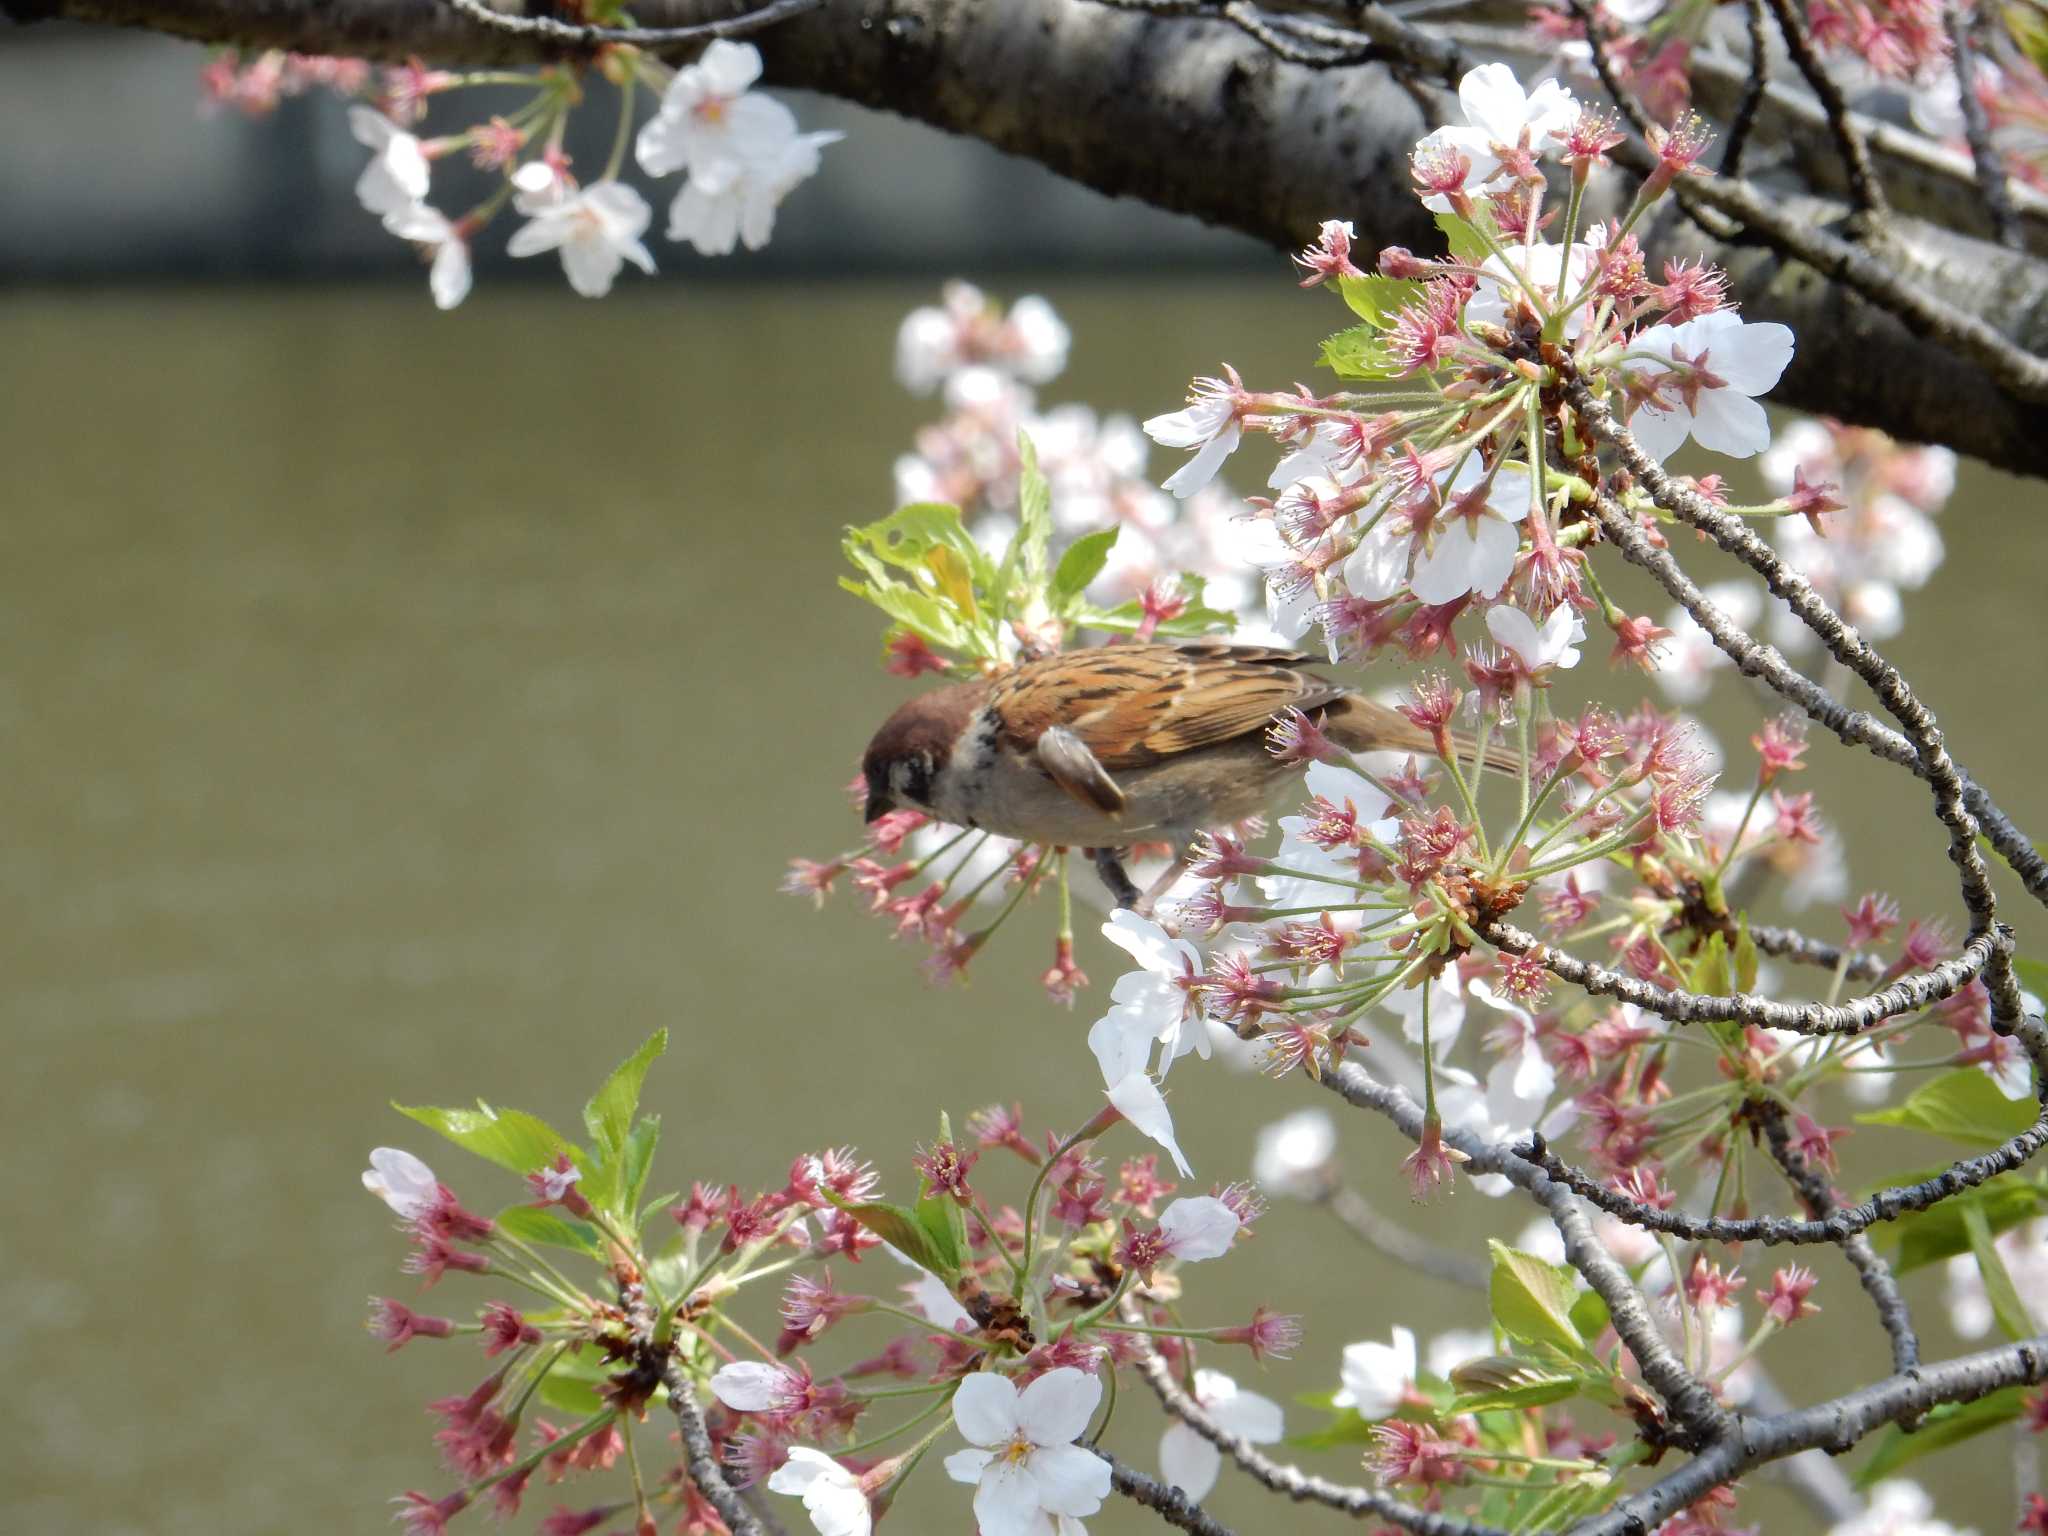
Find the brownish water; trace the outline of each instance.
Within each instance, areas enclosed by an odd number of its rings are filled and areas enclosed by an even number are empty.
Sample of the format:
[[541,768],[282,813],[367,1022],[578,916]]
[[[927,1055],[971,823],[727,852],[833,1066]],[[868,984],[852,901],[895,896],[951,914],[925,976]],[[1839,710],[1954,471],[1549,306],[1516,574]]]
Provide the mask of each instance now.
[[[896,685],[875,669],[873,617],[834,589],[837,526],[887,510],[890,461],[928,411],[887,378],[894,323],[922,290],[654,290],[592,306],[561,296],[487,294],[445,318],[414,293],[12,298],[0,319],[5,563],[0,569],[0,719],[10,751],[0,843],[7,1178],[0,1188],[0,1489],[6,1530],[187,1533],[378,1530],[398,1489],[441,1486],[419,1405],[473,1379],[473,1360],[419,1346],[387,1362],[359,1330],[365,1295],[396,1290],[400,1243],[356,1182],[368,1146],[400,1140],[490,1201],[513,1193],[412,1133],[386,1101],[460,1102],[479,1094],[568,1121],[597,1076],[659,1024],[677,1039],[648,1090],[668,1129],[656,1183],[777,1180],[794,1151],[851,1140],[878,1158],[898,1188],[936,1109],[1021,1098],[1036,1125],[1077,1122],[1098,1100],[1080,1012],[1053,1014],[1028,984],[1045,962],[1036,927],[987,957],[970,991],[925,990],[906,955],[843,904],[818,915],[774,890],[786,856],[835,849],[852,830],[838,786]],[[1970,471],[1942,523],[1951,555],[1892,648],[1941,714],[1957,751],[2032,829],[2045,827],[2042,604],[2048,521],[2037,487]],[[1265,293],[1190,286],[1053,286],[1077,337],[1074,368],[1047,396],[1147,414],[1224,356],[1262,381],[1300,376],[1330,313],[1277,282]],[[1205,1316],[1234,1319],[1258,1299],[1311,1317],[1300,1359],[1240,1378],[1275,1397],[1331,1386],[1344,1342],[1479,1322],[1467,1298],[1416,1284],[1298,1208],[1278,1208],[1251,1247],[1206,1274]],[[1817,747],[1813,785],[1858,847],[1855,881],[1940,903],[1947,874],[1932,820],[1866,763]],[[1243,1174],[1254,1130],[1313,1091],[1182,1067],[1174,1103],[1204,1182]],[[1802,1400],[1876,1371],[1880,1342],[1841,1265],[1822,1260],[1824,1314],[1783,1372]],[[1993,1532],[2012,1518],[2003,1440],[1935,1464],[1948,1518]],[[1451,1240],[1520,1231],[1526,1211],[1468,1193],[1413,1218]],[[1213,1508],[1244,1531],[1340,1528],[1337,1518],[1264,1506],[1227,1478]],[[1389,1209],[1395,1142],[1367,1123],[1349,1128],[1348,1165]],[[961,1530],[966,1506],[934,1476],[898,1510],[894,1529]],[[1139,1404],[1112,1439],[1149,1465],[1153,1421]],[[1727,740],[1747,735],[1754,710],[1732,689],[1716,705]],[[1118,968],[1091,935],[1082,958],[1103,992]],[[1930,1356],[1954,1348],[1922,1283]],[[1804,1521],[1761,1495],[1748,1516]],[[1120,1510],[1101,1529],[1149,1528]]]

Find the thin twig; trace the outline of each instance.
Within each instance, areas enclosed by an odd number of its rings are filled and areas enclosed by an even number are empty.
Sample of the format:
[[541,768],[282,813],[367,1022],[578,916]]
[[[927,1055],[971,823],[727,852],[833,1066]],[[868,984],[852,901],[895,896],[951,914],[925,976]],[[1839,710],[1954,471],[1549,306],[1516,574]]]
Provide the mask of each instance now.
[[1231,1530],[1206,1512],[1201,1505],[1177,1486],[1166,1484],[1134,1469],[1111,1454],[1096,1447],[1093,1452],[1110,1466],[1113,1489],[1142,1506],[1154,1511],[1169,1525],[1204,1536],[1235,1536]]
[[1955,0],[1948,0],[1944,7],[1944,23],[1951,46],[1953,68],[1959,92],[1959,102],[1976,181],[1997,242],[2011,249],[2024,249],[2025,240],[2011,195],[2010,182],[2002,156],[1991,141],[1988,115],[1976,90],[1977,60],[1982,44],[1988,39],[1989,7],[1980,3],[1968,20]]
[[1552,973],[1594,995],[1612,996],[1677,1023],[1732,1022],[1790,1031],[1813,1037],[1861,1034],[1882,1021],[1921,1009],[1951,996],[1987,970],[1993,958],[2005,952],[2001,931],[1974,935],[1956,957],[1902,977],[1881,990],[1840,1003],[1783,1003],[1751,993],[1710,994],[1665,987],[1580,959],[1501,919],[1488,919],[1475,926],[1480,936],[1500,949],[1535,959]]
[[1749,929],[1750,937],[1759,951],[1777,957],[1830,970],[1841,967],[1845,978],[1855,980],[1874,980],[1883,975],[1888,966],[1880,956],[1862,953],[1845,953],[1841,947],[1816,939],[1790,928],[1763,924],[1752,924]]
[[1741,162],[1748,138],[1769,86],[1769,49],[1765,29],[1764,0],[1745,0],[1751,71],[1730,121],[1720,164],[1720,174],[1739,177]]
[[658,28],[623,28],[562,21],[550,16],[514,15],[494,9],[483,0],[445,0],[454,10],[484,25],[508,33],[586,49],[615,44],[655,47],[751,35],[819,7],[825,0],[772,0],[755,10],[740,15],[681,26]]
[[[1889,1264],[1877,1254],[1866,1234],[1856,1232],[1839,1243],[1844,1258],[1853,1266],[1891,1343],[1894,1370],[1902,1373],[1919,1365],[1919,1344],[1909,1311]],[[1756,1119],[1761,1123],[1770,1155],[1813,1218],[1824,1220],[1837,1209],[1836,1197],[1825,1180],[1816,1173],[1792,1141],[1784,1107],[1774,1100],[1757,1100],[1752,1108]]]
[[1831,134],[1836,140],[1848,174],[1852,196],[1861,213],[1881,219],[1887,211],[1883,188],[1872,167],[1867,145],[1839,87],[1820,59],[1802,11],[1790,0],[1767,0],[1791,58],[1822,105]]
[[1331,1214],[1367,1246],[1411,1270],[1468,1289],[1484,1290],[1488,1286],[1489,1266],[1463,1254],[1440,1247],[1380,1215],[1355,1191],[1345,1186],[1334,1189],[1324,1203]]
[[1631,1199],[1555,1156],[1539,1134],[1515,1150],[1549,1177],[1608,1214],[1646,1230],[1691,1241],[1754,1242],[1764,1245],[1841,1244],[1872,1226],[1910,1212],[1923,1210],[2025,1164],[2048,1143],[2048,1110],[2027,1129],[1988,1152],[1955,1163],[1937,1175],[1912,1185],[1887,1187],[1854,1206],[1835,1206],[1824,1219],[1695,1217],[1676,1210],[1660,1209]]

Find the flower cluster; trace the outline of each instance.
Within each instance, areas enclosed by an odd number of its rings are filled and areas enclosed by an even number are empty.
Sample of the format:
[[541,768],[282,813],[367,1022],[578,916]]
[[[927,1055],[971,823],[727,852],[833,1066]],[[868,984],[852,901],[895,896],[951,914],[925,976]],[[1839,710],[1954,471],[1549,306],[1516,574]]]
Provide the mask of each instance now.
[[1069,330],[1045,299],[1027,295],[1005,311],[969,283],[947,283],[938,305],[913,309],[900,326],[896,349],[897,379],[915,395],[938,394],[946,415],[917,431],[912,449],[895,460],[896,502],[955,504],[980,545],[997,554],[1017,532],[1020,477],[1019,439],[1029,438],[1049,490],[1054,529],[1066,539],[1114,528],[1118,534],[1090,592],[1106,604],[1125,603],[1152,590],[1155,603],[1171,602],[1180,591],[1180,572],[1199,571],[1209,575],[1203,601],[1224,611],[1245,612],[1257,598],[1236,551],[1242,502],[1215,484],[1184,500],[1164,492],[1146,477],[1151,444],[1128,415],[1099,415],[1083,404],[1040,405],[1036,389],[1054,381],[1066,366]]
[[[685,173],[670,209],[667,237],[711,256],[767,244],[781,200],[820,168],[820,151],[840,134],[801,132],[787,106],[753,89],[762,65],[752,44],[716,40],[691,64],[675,70],[632,46],[609,47],[598,59],[598,72],[617,91],[619,120],[612,151],[596,180],[580,182],[563,147],[568,121],[585,96],[582,73],[562,66],[523,73],[432,71],[416,63],[384,74],[375,102],[349,108],[350,131],[373,155],[356,185],[358,200],[391,233],[415,245],[430,263],[430,291],[438,308],[453,309],[471,291],[472,243],[508,205],[526,221],[507,241],[514,258],[555,252],[572,289],[587,297],[604,296],[626,263],[652,274],[655,260],[643,241],[653,215],[642,192],[620,178],[629,141],[641,167],[652,178]],[[361,62],[266,54],[247,66],[227,52],[210,63],[204,83],[208,99],[260,112],[284,95],[317,84],[351,96],[370,89],[370,69]],[[419,132],[431,101],[468,87],[530,87],[530,99],[514,110],[431,137]],[[453,218],[429,201],[433,165],[464,154],[490,188],[471,209]],[[642,92],[658,100],[656,114],[631,136]]]
[[[373,1301],[370,1330],[394,1350],[418,1340],[474,1339],[488,1372],[472,1390],[435,1402],[436,1440],[459,1485],[443,1496],[411,1491],[398,1502],[409,1533],[435,1536],[473,1505],[515,1515],[538,1477],[550,1485],[625,1464],[629,1497],[556,1511],[540,1528],[551,1536],[627,1522],[646,1533],[666,1511],[697,1533],[726,1529],[698,1487],[705,1469],[649,1482],[633,1442],[650,1410],[687,1388],[714,1400],[706,1425],[727,1480],[794,1497],[825,1536],[867,1533],[929,1450],[952,1434],[966,1444],[943,1458],[946,1475],[968,1485],[982,1531],[1080,1530],[1110,1489],[1109,1463],[1074,1442],[1092,1425],[1105,1430],[1103,1380],[1156,1350],[1192,1373],[1199,1351],[1247,1348],[1255,1360],[1293,1348],[1298,1325],[1261,1308],[1245,1325],[1201,1328],[1182,1321],[1183,1272],[1246,1241],[1261,1204],[1247,1185],[1183,1195],[1149,1155],[1106,1165],[1099,1146],[1122,1118],[1109,1106],[1070,1136],[1028,1134],[1018,1107],[977,1112],[961,1142],[942,1116],[937,1138],[912,1158],[920,1190],[910,1205],[882,1200],[878,1171],[844,1148],[796,1158],[782,1187],[752,1195],[700,1182],[674,1201],[643,1198],[659,1122],[634,1116],[642,1078],[665,1042],[659,1035],[616,1072],[585,1110],[594,1144],[579,1147],[537,1117],[514,1111],[408,1110],[415,1118],[510,1171],[525,1168],[526,1202],[477,1216],[415,1155],[379,1147],[362,1182],[400,1218],[414,1248],[405,1268],[431,1286],[452,1270],[525,1293],[523,1302],[488,1301],[470,1318],[429,1315],[394,1297]],[[1206,1366],[1195,1376],[1205,1403],[1265,1441],[1280,1435],[1280,1408]],[[1214,1453],[1169,1437],[1160,1454],[1171,1475],[1199,1497],[1217,1473]],[[779,1334],[761,1343],[738,1305],[780,1277]],[[1020,1205],[988,1199],[996,1159],[1024,1190]],[[867,1276],[867,1288],[844,1289],[836,1276]],[[581,1264],[595,1268],[595,1286],[571,1278]]]

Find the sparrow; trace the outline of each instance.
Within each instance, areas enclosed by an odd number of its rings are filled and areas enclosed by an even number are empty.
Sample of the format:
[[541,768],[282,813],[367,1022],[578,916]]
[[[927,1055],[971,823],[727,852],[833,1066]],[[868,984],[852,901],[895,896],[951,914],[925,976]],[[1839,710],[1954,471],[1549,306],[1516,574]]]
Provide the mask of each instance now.
[[1150,909],[1122,870],[1121,852],[1136,842],[1168,842],[1178,856],[1149,896],[1155,899],[1176,880],[1198,833],[1264,812],[1297,769],[1269,752],[1264,733],[1286,712],[1299,709],[1341,748],[1435,754],[1433,735],[1393,710],[1315,672],[1309,653],[1202,640],[1190,644],[1126,643],[1052,654],[1000,673],[927,691],[900,706],[875,734],[862,759],[868,823],[899,808],[915,808],[943,821],[1023,841],[1087,849],[1120,905]]

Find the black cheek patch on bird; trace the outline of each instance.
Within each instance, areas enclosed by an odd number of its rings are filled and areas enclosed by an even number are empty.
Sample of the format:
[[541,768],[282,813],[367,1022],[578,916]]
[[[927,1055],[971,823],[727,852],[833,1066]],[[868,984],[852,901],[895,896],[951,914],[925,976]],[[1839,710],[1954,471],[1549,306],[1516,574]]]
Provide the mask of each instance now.
[[1040,766],[1062,790],[1079,802],[1110,816],[1121,815],[1127,802],[1124,793],[1093,753],[1072,731],[1056,726],[1043,731],[1036,745],[1035,754]]

